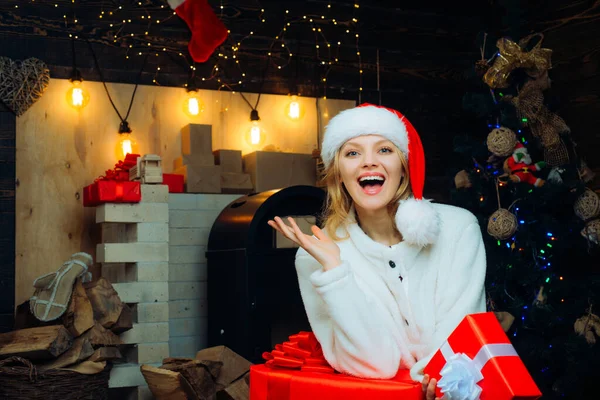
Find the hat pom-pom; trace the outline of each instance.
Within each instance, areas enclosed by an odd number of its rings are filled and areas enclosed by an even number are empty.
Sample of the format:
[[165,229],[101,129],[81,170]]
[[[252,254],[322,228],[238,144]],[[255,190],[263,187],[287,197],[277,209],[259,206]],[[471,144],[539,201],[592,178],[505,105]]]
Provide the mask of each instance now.
[[440,231],[440,220],[439,215],[429,200],[418,200],[411,198],[400,202],[395,218],[397,228],[402,235],[404,241],[422,247],[434,243]]

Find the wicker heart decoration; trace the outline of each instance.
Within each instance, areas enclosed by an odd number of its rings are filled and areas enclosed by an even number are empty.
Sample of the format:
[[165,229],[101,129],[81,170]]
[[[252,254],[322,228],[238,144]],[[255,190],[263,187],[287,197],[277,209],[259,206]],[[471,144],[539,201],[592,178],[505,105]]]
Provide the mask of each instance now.
[[49,84],[50,78],[49,71],[45,63],[38,59],[34,58],[30,58],[18,63],[6,57],[0,57],[0,99],[18,116],[22,115],[34,103],[41,97]]

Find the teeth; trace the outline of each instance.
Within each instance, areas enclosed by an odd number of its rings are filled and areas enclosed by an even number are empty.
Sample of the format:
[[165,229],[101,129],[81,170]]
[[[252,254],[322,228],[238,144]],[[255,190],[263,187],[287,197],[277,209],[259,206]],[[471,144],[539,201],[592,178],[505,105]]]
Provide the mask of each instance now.
[[366,180],[375,181],[384,181],[384,178],[380,176],[366,176],[359,179],[359,182],[368,181]]

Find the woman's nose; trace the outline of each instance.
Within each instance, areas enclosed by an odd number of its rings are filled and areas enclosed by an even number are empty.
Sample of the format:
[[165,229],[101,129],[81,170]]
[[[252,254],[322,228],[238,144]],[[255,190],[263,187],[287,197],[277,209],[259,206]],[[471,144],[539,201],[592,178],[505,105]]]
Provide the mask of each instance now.
[[372,166],[377,165],[377,159],[376,154],[374,154],[371,152],[365,152],[364,158],[363,161],[364,166]]

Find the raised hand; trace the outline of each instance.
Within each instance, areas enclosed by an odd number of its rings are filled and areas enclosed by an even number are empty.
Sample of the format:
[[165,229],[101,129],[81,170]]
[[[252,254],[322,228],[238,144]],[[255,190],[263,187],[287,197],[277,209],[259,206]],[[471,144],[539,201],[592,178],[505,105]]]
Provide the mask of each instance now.
[[275,217],[274,220],[269,220],[268,224],[283,235],[297,244],[305,250],[319,262],[323,266],[324,270],[329,270],[338,266],[341,264],[340,254],[340,250],[337,244],[325,235],[323,231],[318,227],[314,225],[310,228],[314,236],[304,234],[300,229],[292,217],[288,217],[289,226],[279,217]]

